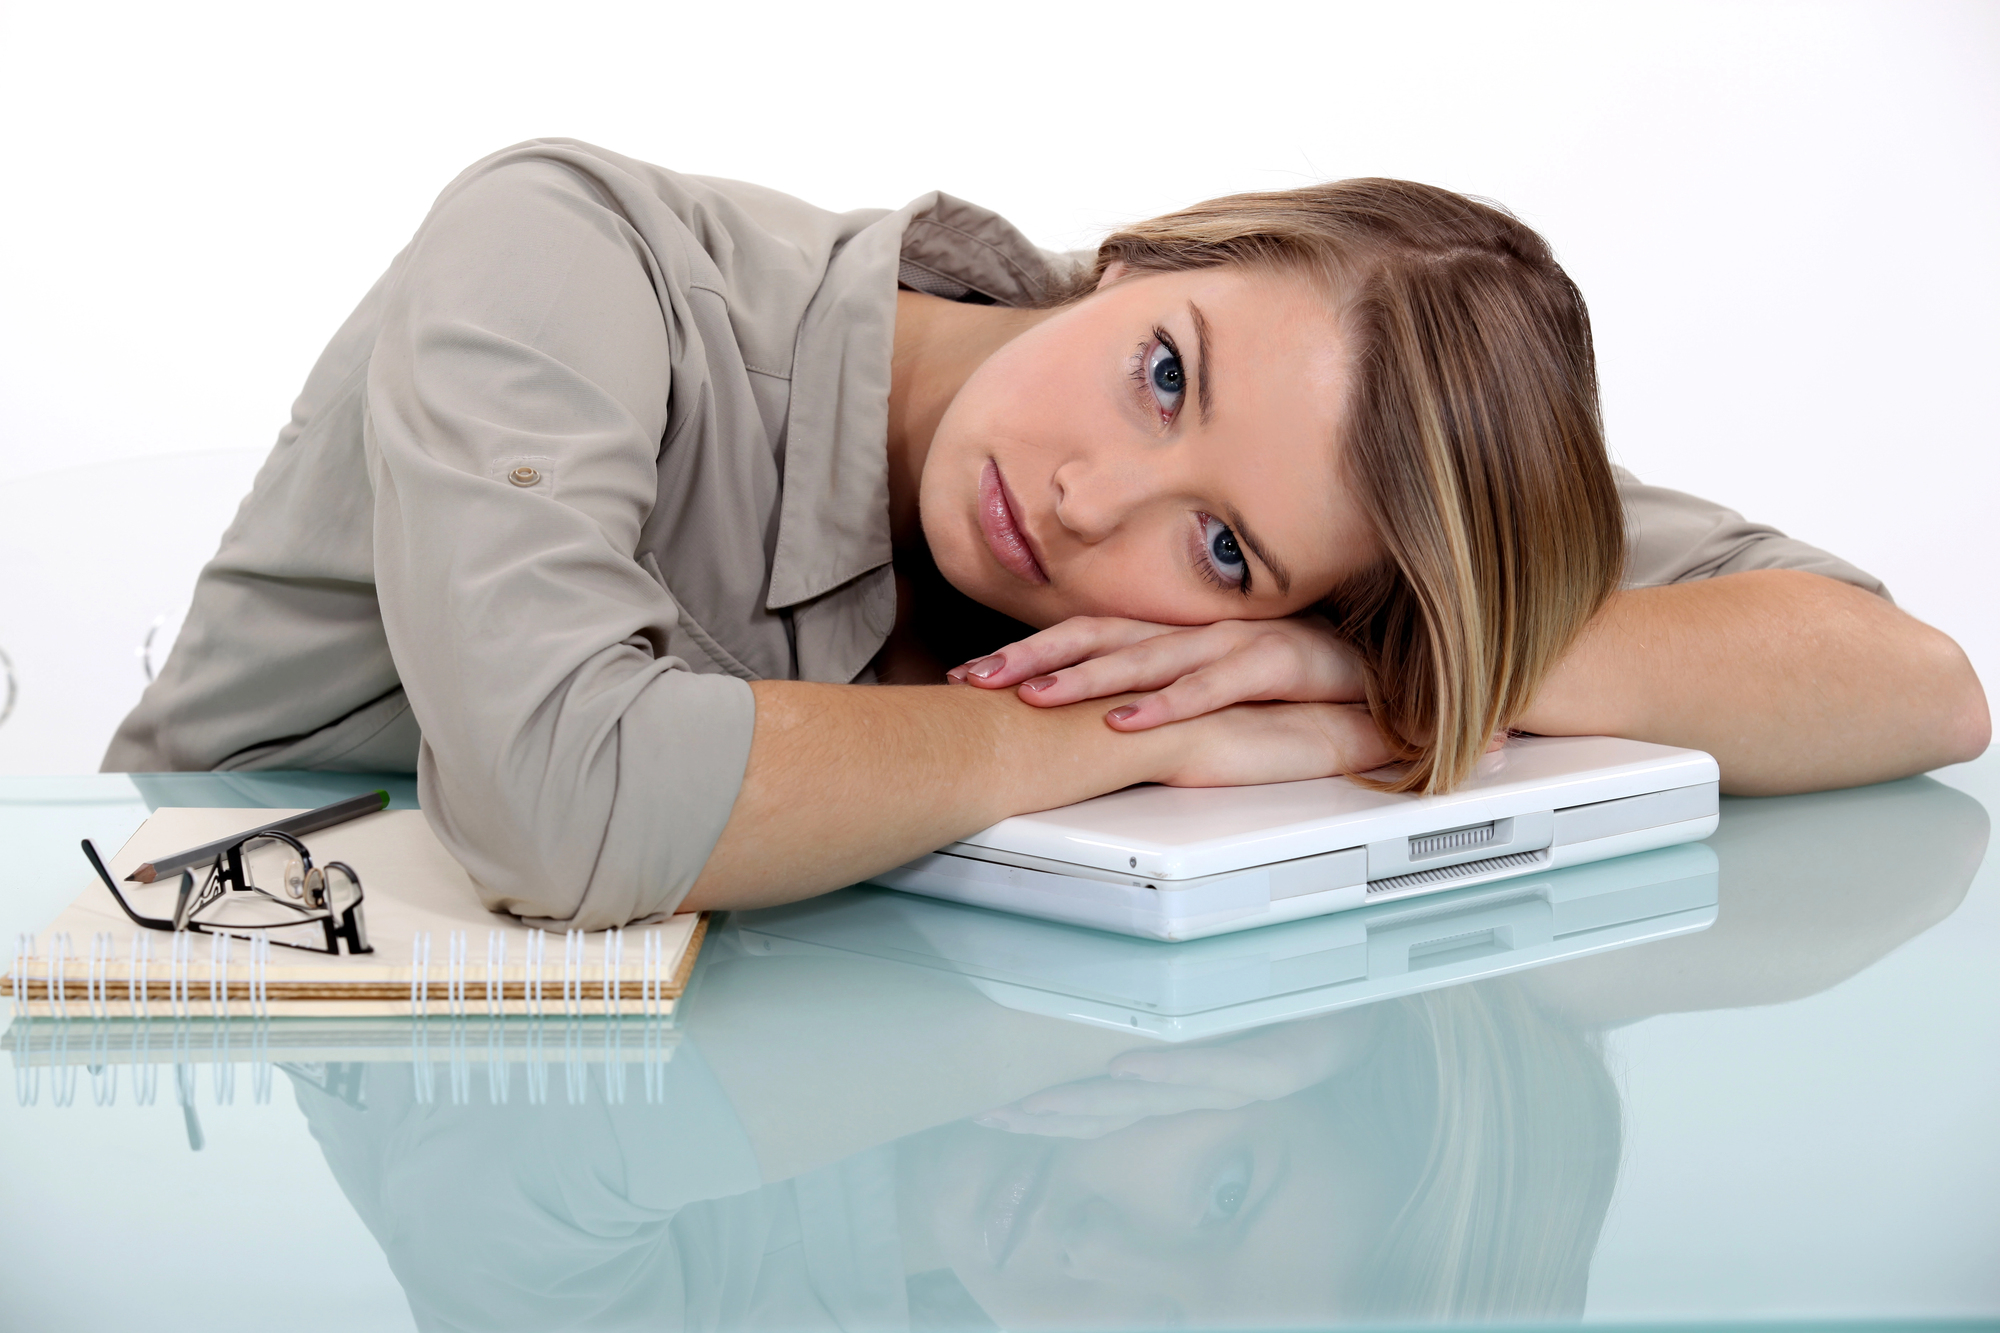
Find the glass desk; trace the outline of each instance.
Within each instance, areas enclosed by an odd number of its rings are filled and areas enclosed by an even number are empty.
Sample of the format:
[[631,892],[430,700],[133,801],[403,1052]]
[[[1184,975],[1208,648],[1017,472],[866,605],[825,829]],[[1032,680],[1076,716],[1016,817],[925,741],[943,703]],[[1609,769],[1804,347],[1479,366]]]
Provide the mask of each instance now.
[[[1425,900],[1433,915],[1326,918],[1190,945],[1153,945],[866,890],[718,921],[681,1010],[669,1024],[513,1020],[503,1041],[470,1019],[385,1020],[318,1049],[268,1025],[151,1023],[142,1049],[87,1019],[11,1021],[0,1110],[0,1327],[27,1329],[1079,1329],[1368,1327],[1403,1324],[1993,1326],[2000,1314],[2000,874],[1984,861],[2000,780],[1999,750],[1936,777],[1798,798],[1726,801],[1720,831],[1705,845]],[[116,846],[157,805],[312,806],[381,782],[350,774],[0,779],[0,927],[40,931],[87,882],[78,838]]]

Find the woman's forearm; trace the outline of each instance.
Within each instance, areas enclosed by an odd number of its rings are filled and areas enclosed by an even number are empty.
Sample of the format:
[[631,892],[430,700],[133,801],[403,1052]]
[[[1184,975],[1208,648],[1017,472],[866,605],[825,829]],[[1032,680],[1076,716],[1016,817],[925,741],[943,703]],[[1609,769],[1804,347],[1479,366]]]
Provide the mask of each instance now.
[[863,879],[1015,813],[1060,806],[1158,776],[1174,739],[1166,732],[1127,736],[1104,725],[1102,700],[1049,711],[1027,707],[1011,695],[951,686],[846,686],[784,681],[756,681],[757,724],[742,787],[724,830],[682,909],[745,908],[793,900]]
[[1121,732],[1106,725],[1105,712],[1125,695],[1054,708],[1032,708],[1010,692],[957,686],[848,686],[764,680],[754,683],[758,711],[744,780],[725,827],[683,909],[745,908],[792,901],[867,878],[1012,815],[1062,806],[1148,780],[1186,786],[1225,786],[1288,781],[1373,769],[1390,759],[1390,751],[1363,706],[1295,702],[1248,703],[1142,732]]
[[1990,726],[1984,692],[1965,655],[1951,639],[1860,588],[1799,571],[1766,570],[1616,594],[1555,671],[1517,728],[1542,734],[1612,734],[1704,749],[1718,758],[1724,790],[1740,794],[1771,794],[1849,786],[1899,777],[1978,756],[1989,742]]

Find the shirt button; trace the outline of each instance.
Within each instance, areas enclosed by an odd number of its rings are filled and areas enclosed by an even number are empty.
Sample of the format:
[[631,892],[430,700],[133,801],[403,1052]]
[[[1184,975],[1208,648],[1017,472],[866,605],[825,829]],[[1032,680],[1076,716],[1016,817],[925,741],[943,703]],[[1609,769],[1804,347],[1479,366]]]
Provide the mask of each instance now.
[[509,473],[508,478],[515,486],[526,487],[535,485],[540,479],[541,475],[538,470],[530,466],[521,466]]

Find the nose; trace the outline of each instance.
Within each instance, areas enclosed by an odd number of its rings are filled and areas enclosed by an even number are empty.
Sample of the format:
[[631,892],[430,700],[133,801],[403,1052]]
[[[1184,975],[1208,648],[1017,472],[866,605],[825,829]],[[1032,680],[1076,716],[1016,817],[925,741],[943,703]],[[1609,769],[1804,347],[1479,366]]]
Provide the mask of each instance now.
[[1056,469],[1052,479],[1056,494],[1055,515],[1062,527],[1084,544],[1095,544],[1108,538],[1161,488],[1166,460],[1139,452],[1101,451],[1068,460]]

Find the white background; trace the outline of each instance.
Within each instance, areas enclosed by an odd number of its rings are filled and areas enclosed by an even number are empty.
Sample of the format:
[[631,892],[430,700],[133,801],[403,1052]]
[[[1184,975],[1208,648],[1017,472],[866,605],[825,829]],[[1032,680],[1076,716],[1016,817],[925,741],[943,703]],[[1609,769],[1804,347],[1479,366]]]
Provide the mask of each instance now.
[[[0,123],[9,127],[0,241],[0,521],[22,529],[0,581],[42,585],[31,606],[0,593],[0,648],[15,657],[23,693],[12,727],[0,727],[0,770],[90,769],[114,720],[143,683],[132,650],[155,615],[173,610],[229,510],[187,492],[248,478],[325,339],[412,231],[443,182],[488,150],[534,135],[574,135],[682,169],[750,178],[834,207],[897,204],[935,187],[999,208],[1045,245],[1085,246],[1112,225],[1219,193],[1359,174],[1404,175],[1499,199],[1545,231],[1593,304],[1613,451],[1646,478],[1712,496],[1844,556],[1885,579],[1904,606],[1955,634],[1988,680],[2000,679],[2000,625],[1987,584],[1996,566],[1994,393],[2000,283],[2000,7],[1990,3],[1206,5],[1163,3],[889,5],[283,3],[92,4],[69,1],[0,6]],[[18,486],[25,476],[115,460],[221,450],[229,457],[125,471],[124,489],[153,497],[136,511],[109,498],[117,468]],[[110,596],[142,520],[153,557],[122,603]]]
[[[9,130],[0,213],[0,645],[19,665],[21,702],[0,735],[0,771],[87,771],[143,680],[131,652],[155,614],[172,610],[229,511],[202,490],[243,485],[320,347],[460,167],[531,135],[573,135],[681,169],[751,178],[833,207],[893,206],[934,187],[998,208],[1044,245],[1085,246],[1108,227],[1215,194],[1359,174],[1405,175],[1502,200],[1547,234],[1592,302],[1613,452],[1648,479],[1711,495],[1883,576],[1905,606],[1959,638],[1988,682],[2000,681],[1994,403],[2000,348],[2000,5],[1963,3],[1315,5],[1120,3],[912,5],[200,3],[0,3],[0,120]],[[1687,1099],[1714,1068],[1788,1068],[1801,1008],[1762,1010],[1758,1039],[1730,1038],[1701,1016],[1655,1021],[1622,1037],[1634,1147],[1592,1295],[1600,1314],[1670,1313],[1748,1252],[1744,1308],[1907,1309],[1917,1254],[1873,1252],[1834,1217],[1802,1247],[1763,1246],[1790,1190],[1810,1195],[1852,1158],[1735,1162],[1736,1118],[1690,1119]],[[1738,1089],[1769,1114],[1811,1125],[1817,1097],[1897,1134],[1910,1110],[1858,1052],[1851,1081]],[[1866,1019],[1882,996],[1940,962],[1924,939],[1826,999]],[[1865,1044],[1953,1068],[1964,1034],[1941,1019],[1942,1043],[1869,1030]]]

